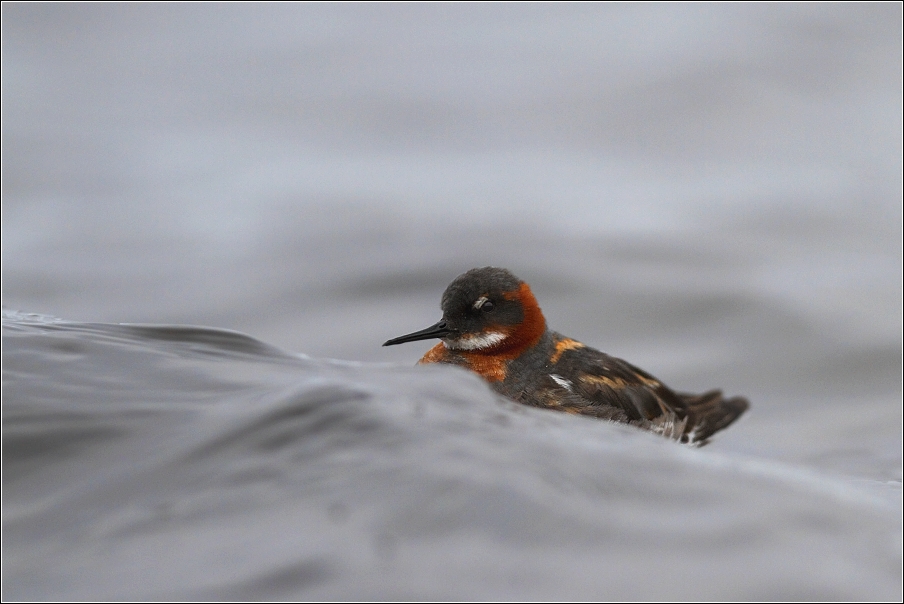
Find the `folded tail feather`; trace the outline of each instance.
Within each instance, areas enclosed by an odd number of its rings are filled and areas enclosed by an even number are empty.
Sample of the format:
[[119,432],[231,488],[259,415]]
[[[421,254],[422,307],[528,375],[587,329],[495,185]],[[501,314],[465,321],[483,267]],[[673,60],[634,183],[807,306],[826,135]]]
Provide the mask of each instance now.
[[714,390],[699,395],[676,393],[687,404],[689,421],[687,425],[689,441],[702,446],[715,433],[727,427],[749,408],[749,403],[744,397],[734,397],[726,399],[720,390]]

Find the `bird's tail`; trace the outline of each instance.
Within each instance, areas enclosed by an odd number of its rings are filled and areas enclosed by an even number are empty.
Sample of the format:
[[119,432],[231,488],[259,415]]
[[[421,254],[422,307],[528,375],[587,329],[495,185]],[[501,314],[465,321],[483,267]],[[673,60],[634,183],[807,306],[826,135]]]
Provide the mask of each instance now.
[[714,390],[699,395],[679,393],[678,396],[682,398],[688,407],[687,440],[691,443],[701,446],[707,443],[709,438],[715,433],[727,427],[749,408],[749,403],[744,397],[725,398],[720,390]]

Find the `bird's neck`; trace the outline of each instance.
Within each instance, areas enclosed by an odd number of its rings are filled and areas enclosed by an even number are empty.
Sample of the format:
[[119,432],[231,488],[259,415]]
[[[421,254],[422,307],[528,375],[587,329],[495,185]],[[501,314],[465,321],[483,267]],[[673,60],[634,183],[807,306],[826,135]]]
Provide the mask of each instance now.
[[503,340],[493,346],[468,352],[472,354],[502,356],[513,358],[519,355],[525,350],[537,344],[547,329],[545,318],[532,292],[526,283],[522,283],[519,289],[504,295],[507,299],[518,299],[523,309],[523,320],[512,329]]

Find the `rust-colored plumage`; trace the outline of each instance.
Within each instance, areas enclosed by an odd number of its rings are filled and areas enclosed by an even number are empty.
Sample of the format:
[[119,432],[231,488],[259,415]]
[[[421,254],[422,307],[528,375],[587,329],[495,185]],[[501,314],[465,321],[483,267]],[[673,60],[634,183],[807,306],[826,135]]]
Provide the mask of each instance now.
[[718,389],[699,395],[676,393],[652,376],[628,363],[547,329],[545,318],[529,286],[505,269],[486,267],[466,272],[451,283],[442,297],[443,320],[426,329],[387,341],[384,345],[434,338],[443,339],[422,357],[419,363],[447,363],[465,367],[479,374],[499,393],[524,404],[632,424],[684,442],[702,445],[716,432],[728,426],[748,408],[748,402],[742,397],[724,398]]

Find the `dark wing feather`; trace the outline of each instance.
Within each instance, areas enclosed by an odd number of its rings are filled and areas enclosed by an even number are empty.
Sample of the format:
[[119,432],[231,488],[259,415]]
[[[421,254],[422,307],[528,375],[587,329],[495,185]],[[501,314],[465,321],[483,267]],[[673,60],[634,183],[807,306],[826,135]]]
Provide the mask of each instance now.
[[588,414],[594,414],[593,409],[599,407],[615,407],[622,410],[630,421],[638,422],[653,421],[661,417],[681,420],[689,416],[687,403],[650,374],[622,360],[591,348],[582,348],[574,354],[564,353],[554,368],[556,373],[568,378],[573,383],[572,392],[584,399]]
[[528,404],[633,424],[681,441],[704,445],[712,435],[728,426],[747,410],[749,403],[742,397],[725,398],[718,389],[699,395],[674,392],[653,376],[623,360],[554,334],[558,342],[567,342],[566,346],[555,345],[544,381],[536,389],[522,389],[516,399]]

